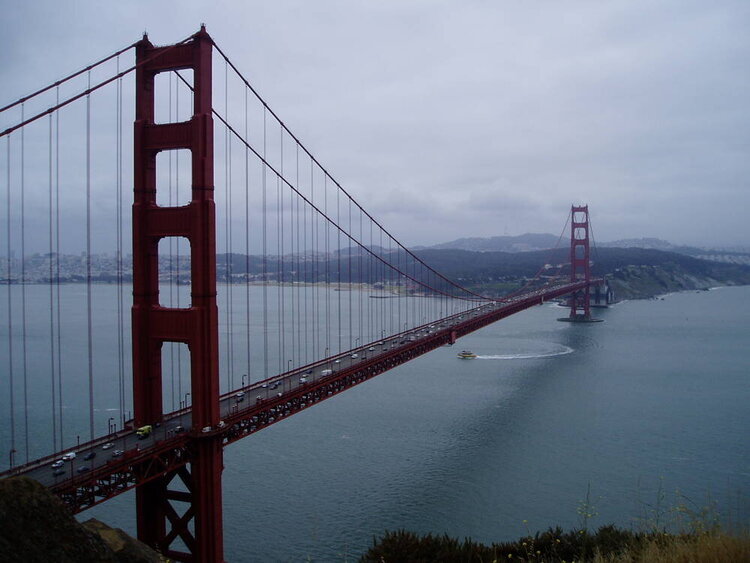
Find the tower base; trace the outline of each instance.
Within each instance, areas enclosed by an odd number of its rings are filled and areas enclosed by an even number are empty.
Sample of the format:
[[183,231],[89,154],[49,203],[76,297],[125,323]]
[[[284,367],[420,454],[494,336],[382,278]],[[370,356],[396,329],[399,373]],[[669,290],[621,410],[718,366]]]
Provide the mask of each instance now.
[[556,319],[561,322],[582,323],[592,323],[603,322],[604,319],[590,317],[586,317],[581,315],[574,317],[564,317]]

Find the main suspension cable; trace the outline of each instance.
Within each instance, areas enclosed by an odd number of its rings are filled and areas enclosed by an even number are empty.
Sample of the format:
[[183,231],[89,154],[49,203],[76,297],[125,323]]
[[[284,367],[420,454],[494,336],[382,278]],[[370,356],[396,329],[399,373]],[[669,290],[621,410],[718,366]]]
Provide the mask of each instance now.
[[90,69],[89,72],[89,84],[87,89],[61,102],[58,101],[55,105],[27,119],[23,119],[19,123],[0,132],[0,138],[9,134],[18,129],[22,128],[46,115],[51,114],[77,100],[85,97],[116,80],[126,75],[156,58],[162,56],[167,52],[191,40],[196,35],[194,34],[178,43],[169,46],[123,71],[117,73],[110,78],[106,79],[92,87],[90,81]]
[[133,43],[92,64],[69,75],[53,83],[15,101],[1,108],[0,109],[0,113],[12,108],[54,88],[58,87],[68,81],[86,72],[91,70],[112,59],[124,53],[130,49],[135,47],[138,43]]

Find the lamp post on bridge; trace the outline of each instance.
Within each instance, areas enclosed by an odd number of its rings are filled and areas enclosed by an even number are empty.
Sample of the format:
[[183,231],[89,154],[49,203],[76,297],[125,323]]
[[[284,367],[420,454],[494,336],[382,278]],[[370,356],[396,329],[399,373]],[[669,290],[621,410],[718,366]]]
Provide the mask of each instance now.
[[14,448],[11,448],[9,452],[9,463],[11,470],[14,466],[15,462],[15,453],[18,451]]
[[248,376],[248,374],[243,374],[242,377],[242,387],[246,386],[245,385],[245,381]]
[[110,436],[113,432],[112,429],[112,425],[114,418],[115,417],[109,417],[108,422],[108,433]]
[[192,393],[189,392],[185,393],[185,402],[184,400],[185,408],[189,407],[188,406],[188,398],[191,394]]

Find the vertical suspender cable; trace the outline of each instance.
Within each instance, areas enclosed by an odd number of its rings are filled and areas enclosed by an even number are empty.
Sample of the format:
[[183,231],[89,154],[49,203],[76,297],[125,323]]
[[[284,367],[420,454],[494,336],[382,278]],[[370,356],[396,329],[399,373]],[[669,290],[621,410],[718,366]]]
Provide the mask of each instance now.
[[310,285],[310,281],[308,278],[308,264],[312,258],[313,254],[308,245],[307,234],[307,206],[303,206],[303,233],[304,231],[303,243],[305,251],[304,268],[304,280],[305,284],[304,291],[304,311],[305,333],[304,343],[305,347],[305,365],[310,363],[308,347],[309,339],[309,325],[308,304],[309,300],[308,295],[308,288]]
[[276,276],[277,281],[276,288],[277,293],[276,297],[278,332],[278,373],[282,373],[283,355],[283,320],[282,313],[281,262],[282,258],[281,239],[281,184],[279,176],[276,176],[276,243],[277,253]]
[[55,345],[54,322],[54,288],[53,279],[54,273],[53,250],[53,234],[54,230],[53,217],[53,130],[53,125],[52,114],[49,117],[49,176],[48,180],[49,186],[48,200],[49,208],[49,294],[50,332],[50,365],[51,387],[52,392],[51,399],[52,433],[53,451],[59,451],[57,447],[57,430],[56,426],[57,418],[57,404],[55,370]]
[[[302,289],[300,286],[300,258],[305,249],[300,246],[301,241],[300,234],[300,197],[295,197],[296,211],[296,225],[297,247],[296,259],[297,295],[297,345],[298,361],[297,365],[303,365],[302,355],[301,338],[302,319],[301,312],[301,295]],[[300,186],[299,165],[299,143],[296,143],[296,183],[298,187]],[[301,281],[305,283],[304,276]]]
[[277,191],[278,203],[278,218],[279,235],[278,246],[279,246],[278,279],[279,304],[280,318],[279,326],[280,334],[280,348],[281,352],[279,356],[280,364],[280,373],[286,371],[288,364],[285,364],[286,354],[285,311],[284,270],[284,245],[285,241],[284,232],[283,209],[283,195],[284,189],[281,180],[284,172],[283,137],[284,132],[283,127],[280,127],[280,172],[281,176],[277,178],[278,192]]
[[397,332],[401,332],[403,330],[402,325],[401,315],[402,305],[402,299],[406,293],[402,291],[401,284],[401,276],[400,272],[403,271],[401,267],[401,251],[400,246],[396,245],[397,261],[397,270],[394,274],[394,277],[398,280],[397,284],[398,292],[398,317]]
[[[180,309],[181,305],[180,285],[181,271],[180,237],[177,237],[175,242],[176,274],[176,307]],[[174,192],[175,202],[180,203],[180,150],[175,152],[175,165]],[[182,355],[181,350],[178,346],[177,361],[177,381],[178,403],[183,396],[182,385]],[[179,121],[180,116],[179,109],[179,83],[175,80],[175,120]]]
[[[94,409],[93,386],[93,345],[92,300],[91,253],[91,123],[91,111],[90,94],[86,94],[86,101],[86,268],[87,290],[87,334],[88,370],[89,416],[89,427],[90,439],[94,440]],[[89,70],[88,77],[89,89],[91,85],[91,75]]]
[[[338,332],[338,353],[342,353],[342,321],[341,298],[341,230],[337,228],[337,292]],[[336,189],[337,199],[337,226],[341,226],[340,209],[340,197],[341,189]]]
[[[174,265],[174,237],[168,237],[169,253],[169,306],[174,308],[174,294],[176,283]],[[175,399],[176,395],[175,384],[175,343],[169,342],[170,360],[170,386],[171,396],[170,407],[171,411],[175,411]],[[177,116],[173,116],[172,96],[173,88],[178,88],[179,84],[174,78],[173,73],[168,73],[168,108],[169,122],[173,123],[178,121]],[[174,151],[168,151],[168,206],[171,207],[175,205],[175,201],[173,198],[173,164]]]
[[[124,339],[125,327],[123,263],[123,125],[122,76],[117,81],[117,270],[118,314],[118,360],[119,400],[118,409],[120,414],[121,426],[124,430],[125,394],[125,343]],[[119,75],[119,55],[117,61],[117,69]],[[170,89],[170,107],[171,105],[171,87]]]
[[[227,391],[233,390],[233,334],[232,311],[233,307],[232,280],[232,258],[231,219],[232,204],[231,189],[231,137],[229,130],[225,127],[225,235],[225,279],[227,296],[225,317],[226,319],[227,341],[226,345],[227,359]],[[228,95],[228,64],[225,60],[225,77],[224,86],[226,119],[229,120]]]
[[[367,341],[372,342],[373,329],[372,325],[373,317],[371,313],[372,307],[372,301],[369,297],[370,293],[371,281],[372,255],[368,253],[366,258],[367,260],[367,274],[365,277],[362,290],[367,292],[367,326]],[[368,245],[370,250],[374,252],[372,237],[372,225],[370,221],[369,228],[369,241]]]
[[13,348],[12,297],[12,277],[11,214],[11,135],[7,136],[7,204],[6,208],[7,214],[6,218],[7,234],[7,281],[8,339],[8,363],[9,385],[10,441],[10,467],[12,468],[14,464],[14,455],[16,451],[15,444],[15,402]]
[[[290,231],[289,238],[289,247],[290,249],[288,271],[288,289],[290,305],[289,326],[289,337],[291,345],[290,358],[293,367],[297,367],[296,356],[295,293],[294,278],[295,280],[295,261],[296,257],[295,248],[296,237],[295,224],[295,205],[296,199],[293,190],[289,189],[289,227]],[[298,182],[294,185],[298,188]]]
[[[25,239],[25,128],[21,128],[21,193],[21,282],[22,304],[22,357],[23,379],[24,424],[25,456],[27,463],[29,458],[28,405],[28,379],[27,350],[26,287],[26,262]],[[21,105],[22,121],[24,113],[24,104]]]
[[[362,297],[363,293],[362,289],[363,273],[362,263],[363,249],[361,245],[358,245],[358,270],[356,279],[358,287],[357,291],[358,295],[358,305],[359,313],[358,315],[360,343],[362,345],[365,341],[363,333],[363,310]],[[363,234],[362,211],[360,207],[359,216],[359,240],[363,242]]]
[[267,244],[267,196],[266,192],[267,184],[267,167],[266,163],[267,149],[267,111],[264,105],[263,112],[263,154],[262,177],[262,262],[263,284],[263,325],[262,329],[263,337],[264,379],[268,378],[269,359],[268,356],[268,309]]
[[[347,315],[349,318],[349,349],[354,348],[354,311],[352,307],[352,253],[354,250],[350,239],[349,246],[346,251],[347,261],[347,268],[349,271],[349,314]],[[351,236],[352,230],[352,201],[349,197],[349,226],[346,231],[347,235]]]
[[[228,342],[230,353],[229,370],[230,390],[234,388],[234,324],[233,320],[234,316],[234,309],[233,302],[234,294],[233,275],[234,271],[233,250],[232,213],[233,209],[232,192],[233,163],[232,162],[232,149],[233,137],[227,130],[228,149],[228,189],[229,193],[228,198],[229,212],[227,215],[228,243],[229,251],[228,288],[229,305],[227,315],[229,326]],[[226,88],[228,97],[228,77]],[[227,118],[228,116],[228,107],[227,109]]]
[[[250,333],[250,265],[249,232],[250,228],[249,213],[249,156],[247,147],[245,147],[245,252],[245,310],[246,338],[245,342],[246,352],[246,374],[250,381],[251,373],[251,351],[250,346],[251,342]],[[244,130],[246,140],[248,137],[248,92],[246,88],[244,91],[245,126]]]
[[[64,447],[63,419],[62,398],[63,394],[62,377],[62,355],[61,302],[60,263],[60,211],[59,207],[60,201],[60,181],[60,149],[59,136],[60,132],[59,115],[59,110],[55,115],[55,231],[55,275],[56,295],[57,301],[56,306],[57,328],[57,366],[58,388],[58,413],[59,421],[58,425],[59,433],[59,444],[61,448]],[[56,89],[56,96],[57,104],[59,104],[59,85]]]
[[[331,337],[330,299],[330,243],[329,239],[330,231],[330,221],[326,221],[325,240],[325,288],[326,310],[326,321],[325,356],[330,357]],[[324,212],[327,217],[328,215],[327,203],[328,197],[327,192],[328,178],[327,174],[324,174]]]
[[[389,305],[388,316],[388,330],[389,334],[393,334],[394,304],[394,291],[392,279],[393,275],[393,270],[389,267],[386,272],[384,264],[384,271],[388,278],[388,283],[389,297],[388,301]],[[389,264],[392,259],[392,240],[390,236],[388,236],[388,248]]]
[[[312,266],[312,288],[311,292],[312,296],[311,306],[312,324],[312,343],[311,352],[314,359],[318,359],[317,348],[319,323],[318,310],[316,306],[318,299],[318,292],[317,287],[318,281],[318,273],[319,249],[317,245],[316,235],[317,231],[317,211],[311,210],[311,244],[313,249]],[[314,203],[314,165],[311,159],[310,168],[310,201]]]

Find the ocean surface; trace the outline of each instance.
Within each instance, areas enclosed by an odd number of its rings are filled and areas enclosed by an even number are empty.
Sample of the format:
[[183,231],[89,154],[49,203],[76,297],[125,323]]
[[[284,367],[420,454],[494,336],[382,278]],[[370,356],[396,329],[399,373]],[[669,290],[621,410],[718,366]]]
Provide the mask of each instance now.
[[[441,534],[487,542],[506,540],[557,525],[567,528],[613,523],[632,528],[716,518],[733,527],[750,522],[750,286],[674,294],[655,300],[631,301],[593,312],[605,322],[582,325],[555,321],[568,311],[549,303],[517,314],[356,387],[232,445],[225,450],[224,493],[225,556],[228,561],[354,561],[383,531],[400,529]],[[95,517],[134,534],[134,494],[128,493],[80,515],[82,519]],[[50,315],[40,313],[36,321],[29,319],[29,331],[46,343]],[[98,302],[114,299],[114,288],[98,288]],[[455,358],[460,349],[471,349],[479,358],[467,361]],[[8,449],[7,423],[3,426],[0,448]],[[85,346],[85,314],[79,342],[69,346]],[[8,407],[4,402],[0,414],[7,421]],[[39,359],[41,373],[51,360]],[[86,353],[71,353],[82,364]],[[40,390],[44,404],[52,399]],[[35,333],[32,322],[44,323]]]

